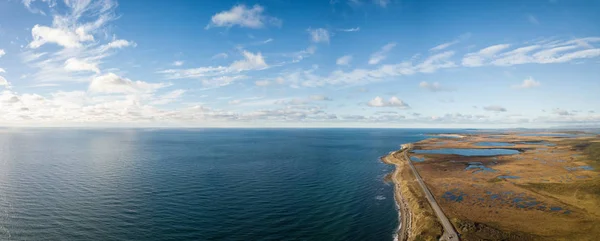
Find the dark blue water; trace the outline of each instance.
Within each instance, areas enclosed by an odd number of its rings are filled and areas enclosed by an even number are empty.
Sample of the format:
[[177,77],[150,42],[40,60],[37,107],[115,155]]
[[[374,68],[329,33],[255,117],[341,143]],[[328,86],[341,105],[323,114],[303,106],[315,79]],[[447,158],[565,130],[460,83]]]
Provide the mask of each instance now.
[[0,129],[0,240],[390,240],[398,224],[393,196],[392,186],[382,181],[383,176],[394,168],[380,162],[377,158],[399,148],[399,144],[416,141],[426,138],[422,133],[435,133],[435,130],[329,129],[246,130],[236,129],[178,130],[12,130]]
[[424,154],[450,154],[468,156],[488,156],[503,155],[507,155],[518,154],[520,151],[509,149],[486,149],[454,148],[441,148],[443,149],[420,150],[414,150],[413,153]]

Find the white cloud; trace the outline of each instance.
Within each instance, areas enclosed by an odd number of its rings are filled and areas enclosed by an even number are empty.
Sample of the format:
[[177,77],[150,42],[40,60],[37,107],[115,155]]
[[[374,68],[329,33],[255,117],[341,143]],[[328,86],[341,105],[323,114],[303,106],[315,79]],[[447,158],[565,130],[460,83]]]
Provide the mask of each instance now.
[[[508,66],[533,63],[538,64],[565,63],[580,59],[596,58],[600,56],[600,48],[595,48],[589,43],[600,41],[600,38],[583,38],[567,41],[556,41],[549,43],[531,45],[518,48],[486,59],[480,59],[474,66],[488,65],[489,64],[499,66]],[[483,61],[489,59],[489,62]],[[463,59],[463,64],[465,63]]]
[[317,43],[323,42],[325,43],[329,43],[330,39],[330,34],[328,30],[321,28],[313,29],[309,28],[307,31],[309,32],[311,39],[312,42]]
[[236,61],[228,66],[214,66],[185,69],[170,69],[159,71],[158,73],[164,74],[167,79],[184,79],[201,78],[203,82],[209,86],[223,86],[224,82],[228,84],[235,80],[246,78],[246,76],[230,76],[230,75],[239,73],[244,71],[255,70],[260,70],[268,68],[270,66],[265,62],[264,58],[260,52],[256,53],[252,53],[243,49],[242,54],[244,58]]
[[348,71],[337,70],[333,71],[327,75],[321,76],[314,74],[314,70],[306,70],[285,74],[279,77],[285,79],[294,87],[304,86],[305,87],[315,87],[327,85],[356,85],[385,80],[395,77],[412,75],[418,73],[432,73],[439,69],[452,67],[456,65],[452,62],[447,60],[449,53],[443,53],[429,57],[423,62],[417,65],[413,65],[412,63],[407,61],[395,64],[382,65],[373,69],[355,69]]
[[28,46],[33,49],[38,48],[43,45],[47,43],[54,43],[66,48],[76,48],[82,46],[80,42],[85,41],[93,41],[93,38],[86,37],[82,38],[75,33],[63,29],[53,28],[45,26],[35,25],[32,29],[32,35],[33,41],[30,42]]
[[575,46],[567,46],[563,47],[559,47],[551,49],[544,50],[537,53],[533,55],[536,63],[562,63],[567,62],[578,59],[585,58],[592,58],[600,56],[600,48],[594,49],[589,49],[572,52],[564,54],[560,56],[557,56],[558,53],[574,49],[577,47]]
[[487,111],[500,112],[505,112],[508,110],[505,108],[500,106],[494,105],[490,106],[486,106],[482,108]]
[[439,51],[447,48],[459,42],[456,40],[453,41],[441,44],[430,49],[430,51]]
[[465,56],[462,61],[463,66],[471,67],[475,67],[484,65],[486,60],[488,60],[494,57],[500,52],[510,47],[510,45],[508,44],[497,44],[499,45],[495,45],[482,49],[475,53],[470,53],[466,55]]
[[135,47],[136,45],[136,43],[134,42],[121,39],[117,39],[119,40],[114,40],[102,47],[107,50],[115,48],[118,49],[131,46]]
[[355,32],[360,31],[360,27],[357,27],[355,28],[339,29],[339,31],[346,32]]
[[6,72],[5,69],[1,68],[0,69],[0,73],[5,73]]
[[516,85],[511,86],[514,88],[520,89],[524,89],[538,87],[542,84],[538,81],[537,81],[531,77],[526,78],[528,79],[523,80],[522,84]]
[[[53,43],[66,48],[80,48],[84,42],[91,42],[95,41],[94,34],[108,22],[114,20],[113,10],[117,5],[109,0],[95,2],[87,1],[64,1],[69,14],[64,15],[54,15],[51,27],[36,24],[31,30],[32,40],[28,45],[29,48],[36,49],[47,43]],[[80,20],[90,16],[97,18],[93,21],[81,23]],[[31,1],[25,1],[24,3],[29,9]],[[54,7],[55,4],[50,4],[50,7]]]
[[219,58],[226,59],[228,56],[228,54],[224,53],[220,53],[215,55],[211,58],[214,59],[221,59]]
[[261,53],[259,52],[255,54],[244,50],[242,54],[243,54],[244,58],[243,60],[239,60],[232,63],[229,68],[233,71],[237,71],[256,70],[264,69],[268,67]]
[[382,98],[378,96],[368,102],[367,105],[373,107],[394,107],[404,109],[410,108],[408,107],[410,106],[395,96],[391,97],[388,101],[386,101]]
[[[20,55],[27,66],[36,71],[27,75],[34,81],[45,82],[74,81],[87,82],[94,75],[101,72],[101,66],[102,60],[116,53],[113,49],[119,49],[130,46],[136,46],[135,42],[119,39],[115,36],[111,39],[107,38],[110,29],[105,26],[116,18],[115,10],[116,4],[110,0],[101,1],[65,1],[64,5],[55,8],[55,4],[49,4],[49,11],[52,15],[53,20],[51,26],[35,25],[31,30],[32,40]],[[55,44],[60,48],[40,48],[48,44]],[[46,52],[38,52],[39,48]],[[26,6],[32,2],[24,3]]]
[[263,41],[260,42],[260,44],[266,44],[271,42],[274,41],[272,38],[268,38],[270,39],[267,39]]
[[6,53],[4,49],[0,49],[0,57],[4,56]]
[[440,51],[446,49],[451,46],[456,44],[460,42],[470,38],[471,37],[471,33],[467,33],[460,35],[458,38],[452,41],[441,44],[434,47],[430,49],[431,52]]
[[429,83],[425,81],[422,81],[419,85],[420,87],[428,90],[433,92],[448,91],[452,91],[453,89],[443,87],[437,82]]
[[219,87],[228,85],[236,81],[249,78],[247,77],[249,76],[241,75],[237,75],[233,76],[221,76],[215,77],[203,78],[202,81],[203,86],[208,87]]
[[211,22],[206,26],[206,30],[212,27],[230,27],[235,26],[251,28],[263,28],[267,24],[280,26],[282,21],[276,18],[263,15],[264,9],[261,5],[255,5],[251,8],[248,8],[244,5],[236,5],[229,10],[218,13],[211,17]]
[[121,77],[113,73],[109,73],[104,75],[98,76],[93,79],[90,84],[88,90],[93,93],[118,93],[129,94],[150,93],[155,91],[158,89],[168,86],[168,84],[160,83],[155,84],[141,81],[133,81],[127,78]]
[[440,53],[436,54],[429,57],[420,64],[416,66],[415,65],[416,71],[424,73],[430,73],[434,72],[439,69],[446,68],[456,67],[455,63],[449,60],[454,54],[453,50]]
[[[395,77],[412,75],[418,73],[432,73],[442,69],[459,67],[452,59],[454,55],[454,51],[444,51],[430,56],[422,62],[415,65],[413,63],[417,58],[413,57],[410,61],[406,61],[394,64],[383,65],[372,69],[365,69],[359,68],[347,71],[337,70],[333,71],[326,75],[317,75],[311,70],[302,70],[291,73],[284,74],[278,77],[288,80],[292,87],[317,87],[327,85],[356,85],[385,80]],[[511,45],[506,44],[496,45],[486,48],[474,53],[468,54],[463,58],[463,64],[474,67],[479,66],[490,65],[507,66],[516,64],[533,63],[551,63],[566,62],[583,58],[591,58],[600,56],[600,49],[592,48],[578,51],[574,51],[560,55],[555,54],[574,48],[561,48],[565,46],[570,46],[579,42],[593,43],[594,42],[600,42],[600,38],[585,38],[573,40],[552,43],[553,48],[549,48],[544,45],[536,45],[520,47],[510,51],[502,52]],[[552,51],[535,51],[544,48]],[[472,62],[469,62],[471,58],[476,60]]]
[[182,66],[184,63],[184,61],[174,61],[172,64],[172,65],[177,66]]
[[292,53],[292,54],[288,55],[293,58],[292,62],[295,63],[299,62],[308,57],[312,55],[316,52],[316,46],[309,46],[307,49]]
[[352,59],[352,55],[345,55],[341,57],[336,60],[336,64],[339,65],[349,65],[349,63],[350,63]]
[[534,60],[527,54],[535,50],[542,48],[542,46],[538,45],[533,45],[531,46],[521,47],[507,52],[502,54],[496,59],[491,62],[491,64],[501,66],[507,66],[532,62]]
[[371,65],[377,64],[383,60],[387,57],[387,53],[393,49],[396,45],[397,44],[392,42],[385,45],[378,51],[372,54],[368,62]]
[[96,73],[100,73],[100,71],[96,63],[90,63],[84,60],[80,60],[76,58],[69,58],[69,59],[65,61],[64,68],[66,70],[71,72],[82,71],[91,71]]

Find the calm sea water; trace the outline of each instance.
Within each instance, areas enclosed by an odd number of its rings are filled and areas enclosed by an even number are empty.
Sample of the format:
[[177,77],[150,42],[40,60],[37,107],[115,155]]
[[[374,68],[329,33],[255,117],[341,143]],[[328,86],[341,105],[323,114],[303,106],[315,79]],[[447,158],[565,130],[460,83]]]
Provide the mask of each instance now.
[[138,130],[0,129],[0,240],[390,240],[398,224],[391,186],[381,180],[393,168],[380,162],[378,157],[398,148],[399,144],[425,139],[424,133],[448,132],[448,130],[310,129],[257,130],[253,129]]

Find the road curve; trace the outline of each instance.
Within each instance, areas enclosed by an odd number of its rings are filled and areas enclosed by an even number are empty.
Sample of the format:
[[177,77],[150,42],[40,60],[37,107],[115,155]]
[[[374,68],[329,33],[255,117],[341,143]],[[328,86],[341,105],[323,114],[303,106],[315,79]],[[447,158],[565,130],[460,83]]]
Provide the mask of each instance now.
[[430,205],[443,226],[444,232],[440,240],[451,241],[459,241],[459,237],[453,226],[440,207],[437,203],[434,197],[428,188],[425,184],[417,170],[414,166],[407,154],[412,148],[412,144],[406,144],[402,146],[404,158],[406,160],[423,191]]

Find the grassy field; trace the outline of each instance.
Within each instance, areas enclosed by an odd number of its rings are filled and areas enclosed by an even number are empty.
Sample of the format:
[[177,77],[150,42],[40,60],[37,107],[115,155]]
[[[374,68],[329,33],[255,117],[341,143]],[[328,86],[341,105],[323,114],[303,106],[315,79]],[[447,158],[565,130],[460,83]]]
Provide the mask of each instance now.
[[[518,154],[497,156],[467,156],[440,154],[410,154],[424,161],[414,163],[446,214],[451,220],[460,234],[462,240],[596,240],[600,235],[600,158],[600,137],[577,137],[523,136],[509,133],[492,137],[484,134],[470,135],[464,138],[448,139],[429,139],[415,144],[415,149],[472,148],[482,149],[491,148],[507,148],[520,151]],[[416,184],[406,183],[407,193],[427,204]],[[514,144],[508,147],[487,147],[475,144],[479,142],[505,142]],[[467,168],[471,163],[479,163],[481,168]],[[426,211],[422,211],[423,217],[434,216]],[[414,205],[418,208],[429,208],[418,205]]]

